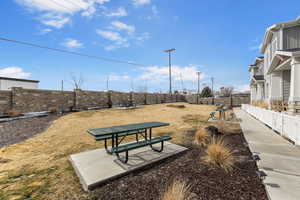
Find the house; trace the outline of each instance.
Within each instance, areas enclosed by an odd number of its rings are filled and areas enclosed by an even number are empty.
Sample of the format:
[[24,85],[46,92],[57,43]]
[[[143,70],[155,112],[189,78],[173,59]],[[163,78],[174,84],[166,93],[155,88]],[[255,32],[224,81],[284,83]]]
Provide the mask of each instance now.
[[276,24],[267,28],[260,50],[264,57],[256,57],[254,64],[250,65],[249,68],[251,80],[250,86],[251,90],[251,101],[262,101],[270,105],[274,102],[281,102],[288,105],[288,111],[292,113],[300,113],[300,17],[292,21]]
[[39,81],[35,80],[20,79],[16,78],[0,77],[0,90],[11,90],[12,87],[21,87],[27,89],[38,89],[38,87]]

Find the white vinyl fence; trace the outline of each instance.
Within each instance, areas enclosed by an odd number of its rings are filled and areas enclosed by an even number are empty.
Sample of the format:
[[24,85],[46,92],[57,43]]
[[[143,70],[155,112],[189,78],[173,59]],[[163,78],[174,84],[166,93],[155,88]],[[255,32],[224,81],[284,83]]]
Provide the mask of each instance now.
[[274,130],[278,132],[283,136],[289,139],[294,142],[295,142],[296,145],[300,145],[300,117],[298,116],[294,116],[283,113],[273,111],[258,107],[247,104],[243,104],[242,109],[273,129]]

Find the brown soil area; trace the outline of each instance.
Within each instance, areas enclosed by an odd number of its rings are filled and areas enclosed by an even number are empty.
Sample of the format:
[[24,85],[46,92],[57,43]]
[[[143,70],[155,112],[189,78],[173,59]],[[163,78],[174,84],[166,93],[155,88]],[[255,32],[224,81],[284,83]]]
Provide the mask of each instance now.
[[176,179],[185,180],[191,187],[193,199],[214,200],[218,199],[223,200],[267,200],[266,192],[262,183],[255,173],[257,169],[256,163],[251,158],[251,154],[248,148],[243,144],[245,141],[242,134],[234,134],[225,136],[225,140],[234,151],[234,156],[236,160],[233,172],[227,173],[221,168],[211,166],[201,160],[205,153],[205,149],[201,147],[191,146],[189,151],[181,155],[177,156],[145,170],[133,173],[117,180],[111,182],[93,191],[92,199],[105,200],[119,200],[124,199],[129,200],[133,199],[138,200],[154,200],[159,199],[161,195],[169,184]]
[[22,119],[21,119],[5,122],[0,123],[0,147],[3,146],[14,144],[21,142],[34,136],[42,132],[50,126],[53,121],[59,118],[59,116],[57,115],[52,114],[47,116]]

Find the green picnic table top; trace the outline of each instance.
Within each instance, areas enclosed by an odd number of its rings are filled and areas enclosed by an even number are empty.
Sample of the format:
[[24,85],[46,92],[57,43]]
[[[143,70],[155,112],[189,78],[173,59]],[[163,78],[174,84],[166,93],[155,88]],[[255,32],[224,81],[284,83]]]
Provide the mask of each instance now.
[[87,132],[96,137],[98,136],[109,135],[117,133],[121,133],[138,130],[150,128],[160,127],[169,125],[169,123],[157,122],[144,122],[146,123],[141,123],[124,125],[101,128],[87,130],[89,131]]

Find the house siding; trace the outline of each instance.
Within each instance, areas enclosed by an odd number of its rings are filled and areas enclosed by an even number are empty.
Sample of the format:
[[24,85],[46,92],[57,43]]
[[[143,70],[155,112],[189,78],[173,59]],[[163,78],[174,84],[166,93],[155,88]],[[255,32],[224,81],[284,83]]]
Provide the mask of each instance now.
[[300,48],[300,26],[294,26],[296,27],[285,28],[283,31],[283,49],[291,49]]

